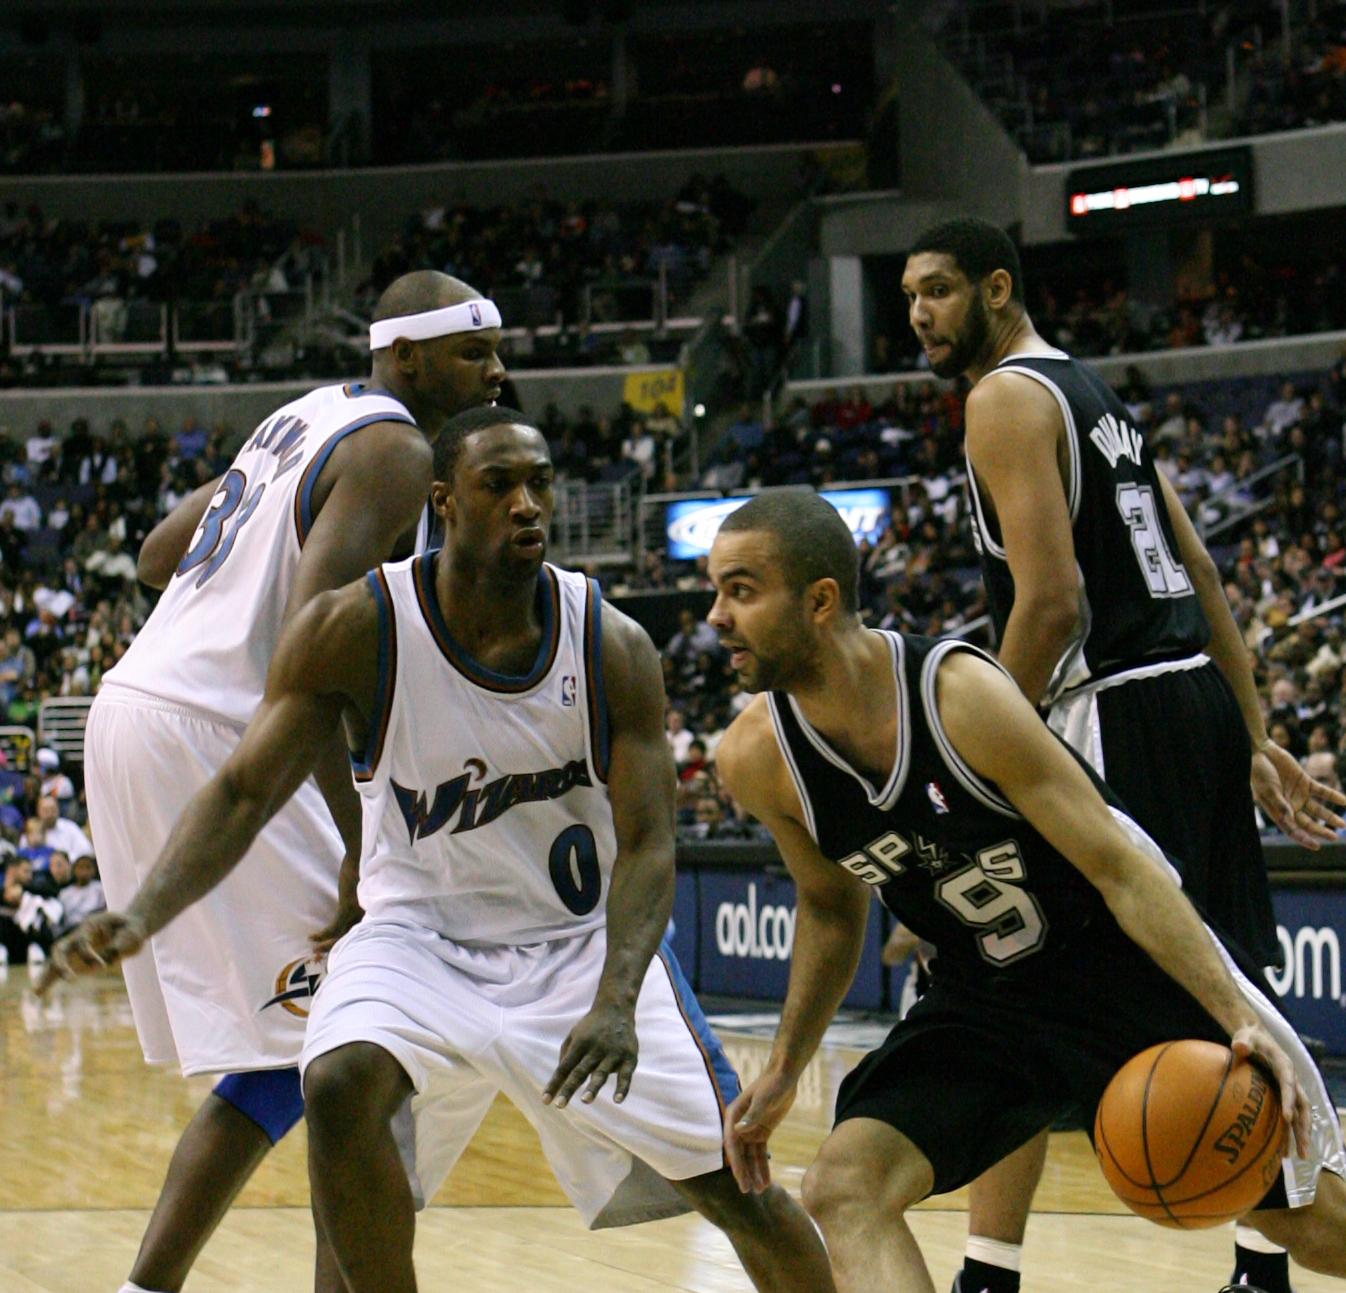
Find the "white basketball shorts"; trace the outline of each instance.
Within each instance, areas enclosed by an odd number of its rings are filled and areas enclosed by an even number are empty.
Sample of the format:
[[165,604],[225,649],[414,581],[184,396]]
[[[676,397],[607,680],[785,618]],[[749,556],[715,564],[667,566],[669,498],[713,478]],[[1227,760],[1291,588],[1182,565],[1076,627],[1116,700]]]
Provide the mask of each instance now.
[[666,945],[652,960],[635,1008],[639,1058],[628,1097],[621,1105],[613,1102],[614,1078],[590,1105],[576,1097],[562,1110],[542,1103],[542,1093],[558,1063],[563,1041],[592,1005],[604,960],[607,933],[603,928],[574,938],[526,947],[470,947],[449,941],[423,927],[374,918],[356,927],[334,948],[311,1014],[301,1067],[346,1044],[369,1041],[385,1049],[404,1067],[415,1089],[409,1107],[393,1123],[418,1208],[430,1202],[484,1117],[497,1091],[503,1092],[534,1126],[558,1182],[590,1228],[618,1226],[680,1214],[688,1209],[667,1182],[703,1175],[723,1168],[722,1111],[738,1092],[737,1079]]
[[[328,924],[335,914],[338,875],[343,852],[341,840],[316,784],[309,780],[267,826],[244,858],[220,886],[177,918],[123,968],[142,1049],[149,1063],[179,1063],[184,1075],[287,1067],[298,1063],[312,990],[324,967],[311,953],[310,936]],[[129,689],[109,685],[99,692],[91,709],[85,736],[86,784],[92,833],[109,907],[123,910],[134,897],[188,801],[225,762],[239,742],[240,728]]]

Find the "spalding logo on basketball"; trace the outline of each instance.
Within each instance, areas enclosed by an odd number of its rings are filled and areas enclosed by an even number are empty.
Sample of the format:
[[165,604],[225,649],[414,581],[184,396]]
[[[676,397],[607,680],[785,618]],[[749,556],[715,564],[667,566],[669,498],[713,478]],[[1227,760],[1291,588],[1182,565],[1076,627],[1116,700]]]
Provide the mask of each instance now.
[[275,982],[275,995],[261,1006],[263,1010],[278,1004],[286,1012],[301,1018],[307,1018],[309,1013],[309,1002],[322,978],[325,967],[325,956],[310,955],[287,963],[278,973]]
[[1245,1214],[1259,1203],[1275,1183],[1280,1172],[1285,1129],[1276,1087],[1263,1071],[1219,1044],[1185,1039],[1151,1048],[1134,1057],[1114,1076],[1098,1106],[1095,1124],[1095,1149],[1104,1174],[1114,1192],[1134,1213],[1160,1224],[1177,1228],[1210,1228]]

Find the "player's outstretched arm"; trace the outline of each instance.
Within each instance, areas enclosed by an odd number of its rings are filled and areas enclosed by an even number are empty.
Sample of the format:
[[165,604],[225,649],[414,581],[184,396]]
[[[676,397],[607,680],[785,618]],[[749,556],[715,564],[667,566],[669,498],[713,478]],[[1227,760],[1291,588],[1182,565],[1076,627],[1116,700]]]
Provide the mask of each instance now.
[[363,582],[314,600],[283,634],[271,664],[264,701],[226,764],[191,800],[174,827],[148,878],[125,913],[106,912],[92,918],[55,945],[43,983],[109,964],[138,950],[146,940],[226,878],[267,822],[314,769],[316,761],[340,725],[344,710],[355,727],[373,711],[377,670],[377,612],[367,585]]
[[1079,613],[1079,580],[1070,514],[1058,460],[1058,446],[1063,428],[1062,416],[1052,394],[1037,381],[1019,374],[1001,373],[979,383],[967,397],[966,440],[970,464],[991,496],[1014,586],[1014,601],[998,656],[1033,705],[1039,703],[1047,689],[1056,665],[1076,631]]
[[717,761],[724,783],[738,802],[768,827],[796,884],[797,908],[786,1001],[766,1069],[725,1111],[725,1146],[730,1166],[741,1189],[761,1191],[771,1185],[767,1149],[769,1138],[791,1107],[801,1073],[812,1057],[854,977],[862,951],[871,898],[869,888],[823,856],[805,826],[802,806],[780,755],[765,699],[759,696],[729,728],[717,749]]
[[1259,1057],[1278,1079],[1287,1124],[1293,1128],[1301,1154],[1308,1145],[1310,1107],[1297,1082],[1291,1062],[1265,1029],[1228,971],[1214,940],[1168,870],[1129,838],[1075,757],[1046,727],[1009,678],[994,665],[965,651],[946,658],[938,673],[938,712],[951,744],[973,770],[996,785],[1032,825],[1098,889],[1123,931],[1201,1004],[1230,1035],[1235,1052]]
[[617,845],[607,902],[607,952],[593,1006],[567,1037],[556,1069],[544,1091],[543,1100],[562,1108],[584,1083],[583,1102],[592,1102],[610,1076],[615,1076],[614,1100],[624,1101],[638,1058],[634,1013],[641,986],[671,914],[674,885],[675,764],[664,731],[665,698],[660,657],[643,629],[607,603],[602,610],[603,681],[609,718],[609,765],[607,779]]
[[1177,540],[1180,558],[1190,577],[1213,634],[1206,650],[1234,691],[1249,734],[1252,788],[1257,804],[1287,836],[1306,847],[1317,850],[1321,841],[1334,842],[1336,830],[1346,828],[1346,823],[1329,805],[1346,805],[1346,795],[1309,777],[1291,754],[1268,739],[1247,649],[1227,601],[1219,572],[1170,483],[1161,474],[1160,484]]
[[160,591],[167,587],[188,549],[192,539],[222,479],[218,477],[199,487],[179,502],[169,515],[159,522],[143,542],[137,560],[137,577],[141,582]]

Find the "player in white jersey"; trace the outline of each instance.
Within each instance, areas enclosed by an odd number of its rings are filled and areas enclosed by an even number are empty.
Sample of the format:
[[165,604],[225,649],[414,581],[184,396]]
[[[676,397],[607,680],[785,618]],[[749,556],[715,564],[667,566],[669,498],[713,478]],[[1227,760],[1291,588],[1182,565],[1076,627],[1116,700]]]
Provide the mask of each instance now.
[[[408,552],[421,529],[432,472],[431,442],[449,416],[496,398],[504,371],[497,357],[499,313],[474,290],[440,273],[417,273],[394,282],[378,304],[374,329],[384,331],[368,382],[322,387],[279,409],[253,431],[222,478],[190,500],[148,542],[147,566],[176,567],[154,612],[96,697],[86,733],[87,787],[105,889],[113,905],[129,904],[189,799],[224,765],[262,699],[267,668],[283,625],[317,594],[340,586],[389,555]],[[148,1062],[180,1064],[183,1073],[227,1073],[182,1137],[131,1277],[131,1287],[177,1293],[199,1250],[256,1164],[303,1112],[297,1067],[312,989],[322,971],[322,956],[310,943],[316,932],[347,929],[357,915],[352,896],[338,910],[338,875],[345,851],[358,860],[359,809],[340,742],[332,742],[316,770],[262,833],[233,877],[124,967],[138,1032]]]
[[[533,1122],[558,1180],[590,1226],[626,1224],[696,1208],[725,1230],[759,1289],[829,1291],[827,1254],[800,1208],[782,1189],[742,1195],[723,1162],[722,1116],[738,1085],[662,938],[672,902],[674,769],[663,731],[664,696],[657,652],[638,626],[603,603],[594,583],[543,564],[552,504],[552,469],[543,436],[510,410],[479,410],[456,417],[437,442],[433,501],[447,533],[443,551],[375,570],[365,581],[314,600],[283,636],[268,679],[266,701],[224,771],[197,797],[131,909],[98,917],[52,951],[57,973],[126,955],[226,875],[280,798],[298,786],[342,717],[365,807],[360,899],[367,916],[337,944],[315,1002],[303,1058],[314,1206],[350,1293],[406,1293],[413,1288],[414,1207],[432,1197],[500,1090]],[[597,1098],[611,1076],[613,1099]]]

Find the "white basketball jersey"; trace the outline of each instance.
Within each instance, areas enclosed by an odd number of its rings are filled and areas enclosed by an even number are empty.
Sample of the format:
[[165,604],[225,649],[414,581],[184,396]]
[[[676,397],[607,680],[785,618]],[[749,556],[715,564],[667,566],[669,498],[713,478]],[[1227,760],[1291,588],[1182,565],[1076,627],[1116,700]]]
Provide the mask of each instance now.
[[359,900],[370,917],[411,921],[458,943],[521,946],[574,935],[603,925],[616,839],[607,788],[607,719],[602,680],[600,594],[595,582],[544,564],[537,593],[543,635],[537,659],[526,676],[499,675],[472,660],[452,638],[441,615],[435,592],[434,552],[372,571],[368,578],[380,612],[379,695],[364,757],[353,762],[365,812]]
[[222,480],[186,554],[150,618],[106,680],[243,725],[249,721],[261,702],[266,676],[304,541],[314,521],[311,504],[313,486],[336,445],[345,437],[377,421],[416,423],[404,405],[391,395],[355,384],[321,387],[274,412],[248,438]]

